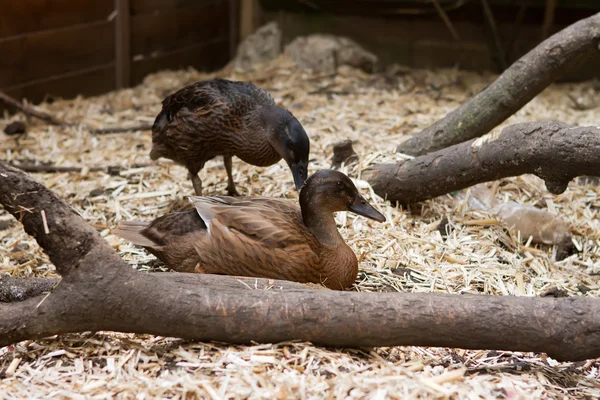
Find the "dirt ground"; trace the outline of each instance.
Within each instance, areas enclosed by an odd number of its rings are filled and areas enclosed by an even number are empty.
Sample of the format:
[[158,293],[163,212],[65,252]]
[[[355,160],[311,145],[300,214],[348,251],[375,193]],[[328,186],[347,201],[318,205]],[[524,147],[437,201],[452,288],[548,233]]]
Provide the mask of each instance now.
[[[289,61],[282,57],[245,74],[220,72],[215,75],[253,82],[271,92],[278,102],[294,112],[311,137],[311,170],[329,167],[334,142],[352,138],[361,163],[345,169],[368,199],[389,218],[383,225],[352,214],[340,213],[335,217],[342,235],[360,258],[360,272],[353,291],[431,292],[526,296],[539,296],[556,287],[568,296],[600,296],[600,229],[597,215],[600,203],[598,186],[579,181],[571,182],[566,193],[551,196],[541,180],[531,175],[501,180],[496,196],[499,201],[512,200],[555,212],[570,225],[576,252],[561,262],[554,261],[556,247],[521,242],[516,234],[481,211],[469,210],[466,190],[412,206],[410,210],[394,207],[375,195],[360,173],[371,163],[402,159],[394,150],[398,143],[446,114],[491,82],[494,75],[448,70],[401,70],[394,74],[370,75],[342,66],[335,75],[322,76],[296,70]],[[599,360],[562,364],[541,354],[480,350],[408,347],[357,349],[327,349],[299,342],[234,346],[218,343],[194,343],[171,338],[103,332],[85,333],[24,342],[0,349],[0,398],[213,398],[366,398],[373,399],[396,398],[596,398],[600,395]],[[0,158],[15,162],[31,162],[83,167],[81,172],[35,174],[35,178],[61,196],[98,230],[132,267],[143,270],[163,268],[153,256],[112,235],[110,229],[123,219],[150,220],[186,203],[184,196],[194,194],[184,168],[167,160],[149,161],[150,131],[102,135],[89,133],[94,128],[130,126],[153,122],[164,96],[183,85],[211,76],[190,70],[161,72],[147,77],[142,85],[96,97],[44,103],[39,107],[62,119],[82,124],[61,128],[31,120],[28,133],[21,137],[0,136]],[[600,83],[554,84],[504,124],[553,119],[580,125],[600,124]],[[6,212],[0,211],[0,272],[17,276],[55,276],[54,268],[37,245]],[[234,158],[234,176],[241,194],[284,197],[296,202],[290,173],[283,162],[267,168],[253,167]],[[214,159],[201,173],[206,195],[225,194],[226,176],[221,159]],[[437,228],[443,217],[448,217],[451,233],[444,239]],[[15,120],[25,120],[22,115],[4,116],[0,128]],[[100,166],[120,166],[120,170],[93,172],[88,169]]]

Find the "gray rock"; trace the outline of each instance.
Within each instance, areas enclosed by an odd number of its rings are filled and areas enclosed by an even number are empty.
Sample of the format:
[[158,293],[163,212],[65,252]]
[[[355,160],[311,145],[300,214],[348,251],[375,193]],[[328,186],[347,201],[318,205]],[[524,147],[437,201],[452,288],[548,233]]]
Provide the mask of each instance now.
[[310,69],[317,72],[330,73],[335,72],[337,67],[345,65],[360,69],[369,73],[373,72],[378,61],[377,56],[363,49],[359,44],[348,38],[325,34],[316,34],[297,38],[288,45],[285,50],[286,54],[292,58],[300,69]]
[[250,69],[255,65],[261,64],[274,59],[282,53],[282,34],[276,22],[270,22],[262,27],[242,41],[238,47],[236,56],[233,62],[234,68],[239,71],[246,71]]

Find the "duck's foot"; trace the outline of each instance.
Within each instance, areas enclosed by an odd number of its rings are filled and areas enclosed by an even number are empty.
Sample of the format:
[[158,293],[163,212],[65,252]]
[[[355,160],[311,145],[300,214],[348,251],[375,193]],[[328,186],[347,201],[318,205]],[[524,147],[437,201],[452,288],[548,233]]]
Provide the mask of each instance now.
[[226,188],[228,196],[240,196],[240,195],[237,190],[235,186],[231,186],[227,185],[229,186]]

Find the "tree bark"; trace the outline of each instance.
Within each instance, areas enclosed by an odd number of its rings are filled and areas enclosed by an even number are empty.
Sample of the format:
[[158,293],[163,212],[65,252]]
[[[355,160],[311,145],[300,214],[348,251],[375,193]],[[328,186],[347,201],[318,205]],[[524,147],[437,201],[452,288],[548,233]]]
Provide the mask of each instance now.
[[[353,347],[407,345],[439,346],[545,352],[557,360],[579,360],[600,356],[600,300],[585,298],[531,298],[492,296],[395,293],[361,293],[298,289],[294,287],[284,291],[262,291],[197,283],[201,280],[232,280],[236,278],[180,274],[141,273],[126,265],[94,229],[88,225],[68,206],[48,190],[17,169],[0,162],[0,200],[7,210],[21,219],[26,231],[35,237],[54,263],[63,279],[46,295],[42,289],[38,295],[22,301],[0,304],[0,346],[61,333],[104,330],[162,335],[207,341],[213,340],[240,343],[260,342],[267,343],[291,340],[308,340],[320,345]],[[11,285],[20,283],[13,279]]]
[[565,191],[571,179],[583,175],[600,176],[600,127],[575,127],[554,121],[547,122],[531,122],[512,125],[504,128],[498,137],[482,143],[473,140],[395,164],[377,164],[363,172],[363,178],[368,180],[377,194],[391,201],[408,204],[426,200],[480,183],[528,173],[535,174],[544,180],[549,191],[554,194],[559,194]]
[[406,154],[417,156],[441,149],[486,134],[521,108],[544,89],[585,57],[600,51],[600,12],[588,18],[578,21],[544,41],[509,67],[489,86],[473,98],[432,125],[398,146],[397,151]]
[[29,298],[38,296],[46,292],[48,292],[61,280],[56,278],[17,278],[6,275],[0,275],[0,302],[14,302],[23,301]]
[[6,305],[0,302],[0,345],[69,332],[106,330],[172,336],[193,340],[248,344],[252,342],[271,343],[298,339],[332,347],[356,347],[414,345],[544,352],[557,360],[580,360],[600,356],[600,303],[597,299],[579,298],[532,298],[500,296],[427,294],[421,293],[359,293],[324,290],[254,291],[239,289],[223,289],[177,283],[154,274],[137,273],[131,269],[115,280],[62,282],[42,302],[42,296]]

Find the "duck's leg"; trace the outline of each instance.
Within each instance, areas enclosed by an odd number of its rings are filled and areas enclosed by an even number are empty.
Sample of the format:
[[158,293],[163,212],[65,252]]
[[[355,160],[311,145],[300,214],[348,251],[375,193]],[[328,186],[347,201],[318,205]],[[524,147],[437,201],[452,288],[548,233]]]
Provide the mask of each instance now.
[[191,179],[194,190],[196,195],[198,196],[202,196],[202,180],[198,177],[198,172],[194,173],[190,170],[188,177]]
[[228,180],[227,191],[228,195],[233,196],[239,196],[239,194],[236,189],[235,183],[233,179],[232,170],[232,156],[223,156],[225,168],[227,172]]

